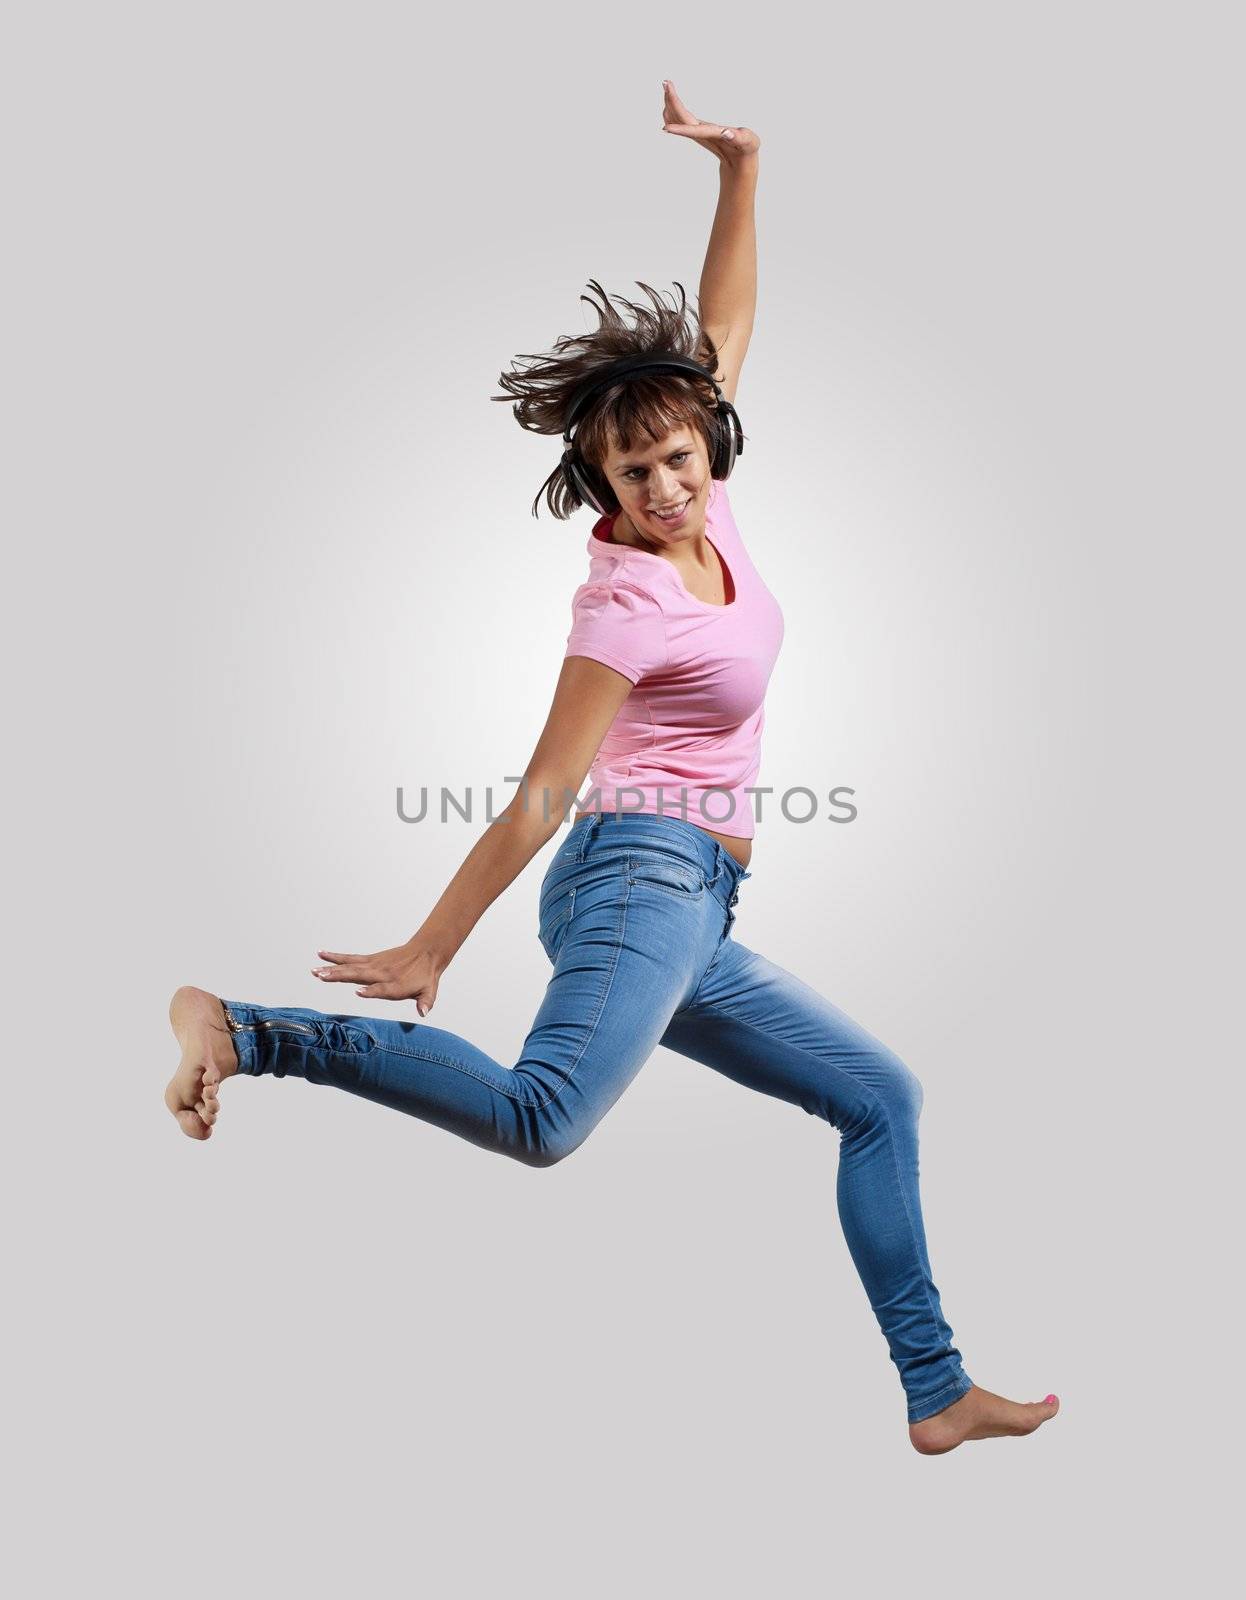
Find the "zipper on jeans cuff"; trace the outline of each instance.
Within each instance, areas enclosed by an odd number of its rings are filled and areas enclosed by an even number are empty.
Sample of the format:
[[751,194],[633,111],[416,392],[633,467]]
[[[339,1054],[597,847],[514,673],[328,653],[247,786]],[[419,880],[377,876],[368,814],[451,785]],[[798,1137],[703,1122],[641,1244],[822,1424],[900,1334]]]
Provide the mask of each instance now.
[[230,1012],[226,1010],[225,1014],[227,1022],[231,1032],[237,1032],[251,1029],[281,1027],[314,1034],[315,1030],[312,1026],[293,1021],[278,1019],[262,1019],[256,1022],[246,1023],[241,1023],[235,1020]]

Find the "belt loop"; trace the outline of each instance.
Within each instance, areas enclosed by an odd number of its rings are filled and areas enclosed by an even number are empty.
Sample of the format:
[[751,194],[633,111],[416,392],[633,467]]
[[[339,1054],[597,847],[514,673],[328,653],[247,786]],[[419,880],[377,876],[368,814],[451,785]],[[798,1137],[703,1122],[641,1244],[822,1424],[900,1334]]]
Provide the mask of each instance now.
[[584,838],[581,845],[580,860],[582,862],[592,842],[594,834],[601,824],[603,814],[599,808],[595,808],[590,814],[588,820],[583,826]]

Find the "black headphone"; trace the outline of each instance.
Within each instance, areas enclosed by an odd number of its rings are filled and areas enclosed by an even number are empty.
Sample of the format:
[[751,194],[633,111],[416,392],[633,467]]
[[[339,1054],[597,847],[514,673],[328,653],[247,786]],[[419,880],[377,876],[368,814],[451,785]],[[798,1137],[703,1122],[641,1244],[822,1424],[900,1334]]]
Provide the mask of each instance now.
[[[642,354],[621,358],[593,375],[572,394],[564,426],[564,452],[561,464],[566,481],[580,499],[605,516],[619,509],[612,492],[606,489],[604,495],[597,485],[603,481],[579,455],[574,446],[571,430],[594,396],[621,376],[648,370],[685,371],[702,377],[712,383],[717,399],[716,413],[711,427],[712,443],[710,454],[711,477],[720,480],[727,479],[744,447],[744,438],[740,420],[732,403],[725,398],[713,373],[692,359],[675,353],[662,354]],[[603,504],[604,497],[613,500],[614,504]]]

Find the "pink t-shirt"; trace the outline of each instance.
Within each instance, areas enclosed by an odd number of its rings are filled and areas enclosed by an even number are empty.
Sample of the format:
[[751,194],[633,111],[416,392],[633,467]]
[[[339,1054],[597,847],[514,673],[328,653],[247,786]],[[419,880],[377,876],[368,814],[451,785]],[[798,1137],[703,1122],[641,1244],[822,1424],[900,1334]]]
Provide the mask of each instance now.
[[601,517],[589,537],[590,573],[572,599],[573,624],[564,656],[587,656],[616,669],[635,685],[608,732],[590,769],[586,810],[673,816],[723,834],[752,839],[756,831],[752,796],[745,792],[758,779],[766,688],[785,633],[782,612],[750,560],[733,517],[724,482],[713,479],[706,514],[706,536],[722,561],[728,605],[716,606],[692,597],[674,565],[663,556],[610,540],[614,517]]

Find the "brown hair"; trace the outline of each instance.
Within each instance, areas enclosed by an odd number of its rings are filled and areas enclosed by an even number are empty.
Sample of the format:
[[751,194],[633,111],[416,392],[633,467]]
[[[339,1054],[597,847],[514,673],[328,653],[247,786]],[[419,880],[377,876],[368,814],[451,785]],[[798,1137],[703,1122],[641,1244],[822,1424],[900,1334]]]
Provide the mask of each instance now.
[[[675,353],[692,358],[716,374],[719,354],[703,329],[699,306],[693,311],[681,283],[679,304],[666,305],[659,292],[636,279],[653,304],[648,306],[607,294],[597,280],[588,280],[602,302],[580,295],[598,312],[599,326],[587,335],[560,337],[549,355],[517,357],[498,380],[508,392],[490,399],[513,403],[514,416],[525,430],[562,436],[572,394],[596,372],[621,357],[652,352]],[[618,503],[602,469],[611,439],[626,452],[642,432],[656,442],[682,423],[699,429],[712,460],[716,398],[712,384],[691,374],[661,371],[640,373],[610,384],[598,393],[574,426],[575,452],[590,471],[603,504],[616,508]],[[553,516],[564,520],[584,502],[567,480],[560,462],[533,499],[532,515],[536,517],[543,492]],[[634,315],[630,327],[609,302],[613,298]],[[515,365],[520,361],[531,363],[522,370]]]

